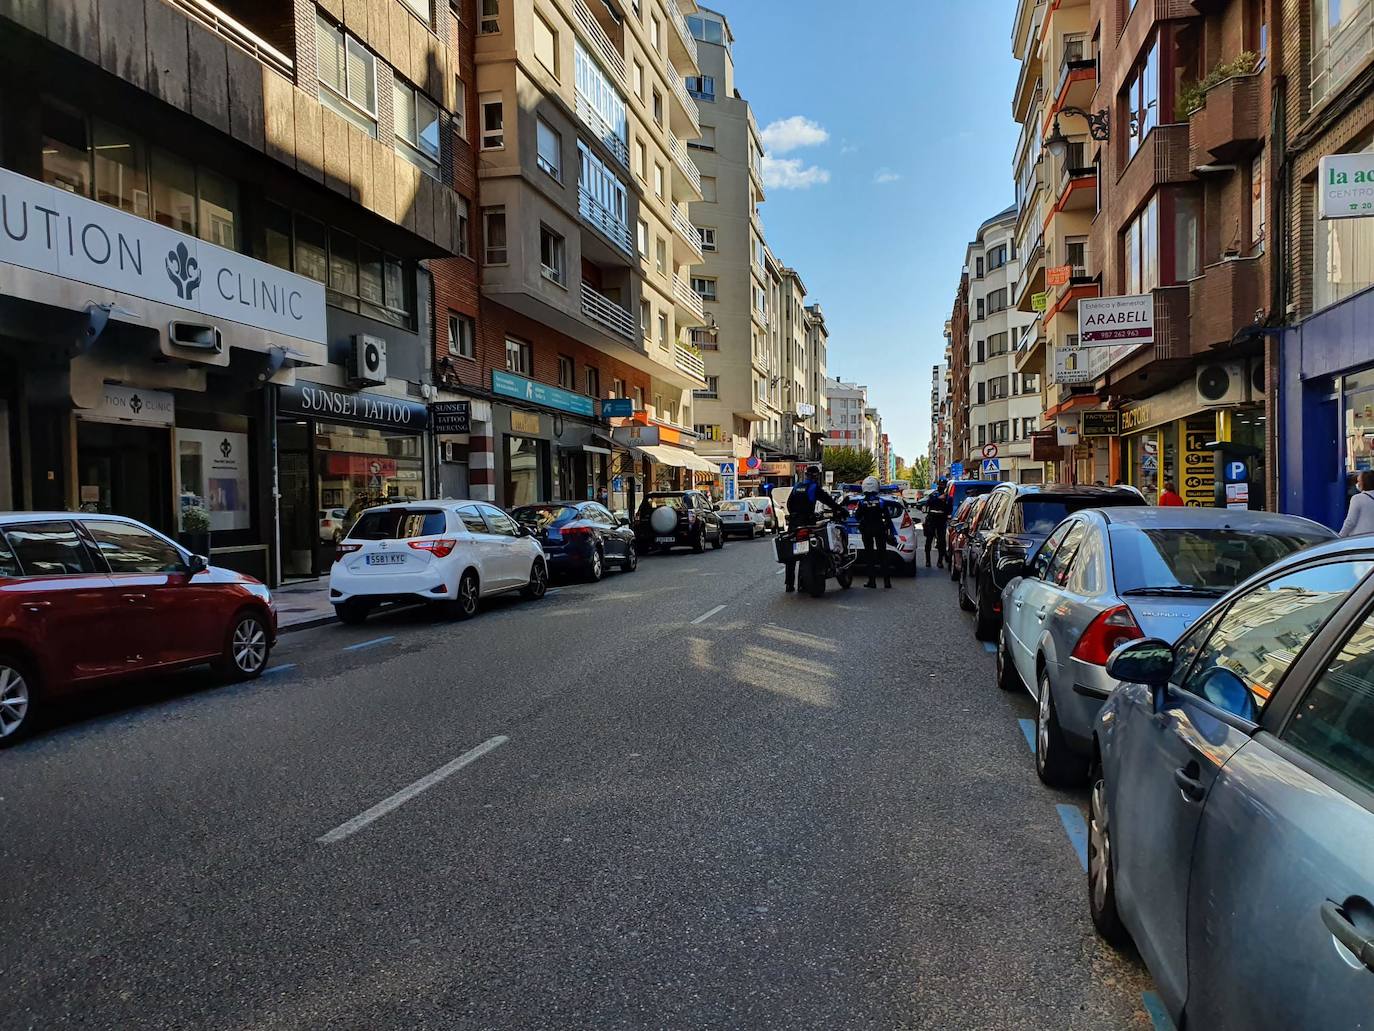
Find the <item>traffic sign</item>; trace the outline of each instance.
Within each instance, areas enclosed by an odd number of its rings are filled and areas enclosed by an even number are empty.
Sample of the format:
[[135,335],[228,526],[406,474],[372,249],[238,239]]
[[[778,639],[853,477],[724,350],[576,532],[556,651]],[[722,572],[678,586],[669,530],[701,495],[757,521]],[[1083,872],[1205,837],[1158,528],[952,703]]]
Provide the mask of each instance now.
[[949,474],[951,478],[955,479],[962,478],[964,471],[964,467],[962,462],[955,462],[951,464]]
[[1226,479],[1228,483],[1238,483],[1244,481],[1248,481],[1248,465],[1243,461],[1233,461],[1226,464]]
[[982,447],[981,451],[983,458],[988,460],[995,459],[1000,452],[996,443],[989,443]]
[[1000,461],[995,458],[988,458],[983,461],[982,466],[982,472],[985,474],[1000,473]]

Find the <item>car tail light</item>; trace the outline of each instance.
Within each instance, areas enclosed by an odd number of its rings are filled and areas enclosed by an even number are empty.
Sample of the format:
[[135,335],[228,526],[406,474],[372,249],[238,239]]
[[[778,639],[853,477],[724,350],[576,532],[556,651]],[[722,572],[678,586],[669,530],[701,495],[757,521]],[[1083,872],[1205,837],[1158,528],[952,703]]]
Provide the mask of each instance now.
[[585,537],[590,538],[594,531],[589,527],[570,527],[562,530],[561,533],[564,538],[575,537]]
[[457,543],[456,539],[437,539],[435,540],[420,540],[407,542],[410,548],[419,551],[427,551],[439,558],[447,557],[454,549]]
[[903,529],[910,529],[914,524],[909,512],[904,512],[900,527]]
[[1073,657],[1095,665],[1104,666],[1112,652],[1121,645],[1133,640],[1142,639],[1144,635],[1129,608],[1123,605],[1107,610],[1096,617],[1084,632],[1072,653]]
[[339,543],[336,547],[336,553],[334,561],[337,562],[341,561],[345,555],[358,551],[362,548],[362,544]]

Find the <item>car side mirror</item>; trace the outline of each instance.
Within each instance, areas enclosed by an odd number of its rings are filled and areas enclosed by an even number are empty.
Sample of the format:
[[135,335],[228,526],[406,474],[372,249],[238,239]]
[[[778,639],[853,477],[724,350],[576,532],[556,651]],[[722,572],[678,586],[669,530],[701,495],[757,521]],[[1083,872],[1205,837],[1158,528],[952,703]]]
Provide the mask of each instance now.
[[186,563],[186,567],[188,576],[193,576],[209,569],[209,561],[205,556],[197,554],[191,554]]
[[628,526],[630,522],[629,517],[627,513],[622,512],[620,513],[616,513],[614,517],[617,525],[622,526]]
[[1172,674],[1174,662],[1173,647],[1167,642],[1159,639],[1147,638],[1126,643],[1115,649],[1109,657],[1105,669],[1109,676],[1121,682],[1143,684],[1157,688],[1167,687]]
[[1028,571],[1027,563],[1022,555],[1011,554],[999,556],[996,567],[996,578],[999,583],[1005,584],[1014,579],[1026,576]]

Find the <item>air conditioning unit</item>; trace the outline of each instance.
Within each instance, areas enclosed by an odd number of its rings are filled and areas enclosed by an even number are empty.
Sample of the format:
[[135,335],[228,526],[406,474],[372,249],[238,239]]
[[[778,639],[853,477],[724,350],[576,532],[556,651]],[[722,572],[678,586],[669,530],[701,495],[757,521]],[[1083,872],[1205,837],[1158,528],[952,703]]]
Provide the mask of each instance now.
[[384,384],[387,379],[387,368],[386,341],[381,338],[364,334],[354,335],[347,365],[348,378],[353,382],[363,384]]
[[1250,396],[1249,370],[1245,362],[1207,363],[1197,369],[1195,385],[1198,403],[1205,406],[1224,406],[1248,401]]
[[1264,357],[1252,358],[1249,367],[1250,377],[1249,381],[1250,393],[1250,400],[1258,402],[1266,399],[1266,388],[1267,384],[1265,362]]

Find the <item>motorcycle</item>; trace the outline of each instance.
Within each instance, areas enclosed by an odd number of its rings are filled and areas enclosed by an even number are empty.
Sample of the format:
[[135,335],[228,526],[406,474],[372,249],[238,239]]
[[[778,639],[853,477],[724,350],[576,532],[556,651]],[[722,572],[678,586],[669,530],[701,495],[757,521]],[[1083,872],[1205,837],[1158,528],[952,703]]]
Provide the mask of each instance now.
[[789,532],[777,535],[776,542],[777,561],[784,563],[793,557],[796,561],[797,589],[819,598],[825,593],[827,580],[834,578],[842,589],[848,590],[852,585],[857,553],[851,548],[844,525],[827,519],[813,525],[797,527]]

